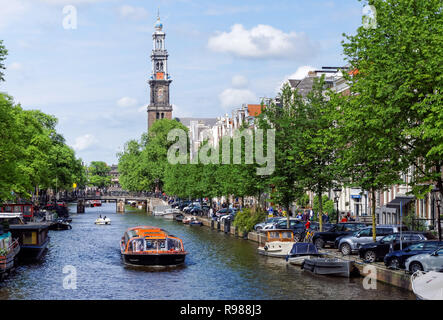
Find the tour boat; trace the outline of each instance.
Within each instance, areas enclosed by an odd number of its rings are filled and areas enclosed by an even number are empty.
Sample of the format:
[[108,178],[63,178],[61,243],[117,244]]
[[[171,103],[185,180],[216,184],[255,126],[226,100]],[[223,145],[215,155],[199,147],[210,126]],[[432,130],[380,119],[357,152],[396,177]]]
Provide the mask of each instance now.
[[273,229],[271,230],[265,230],[266,236],[266,241],[264,246],[258,246],[258,253],[267,256],[282,258],[286,257],[292,248],[294,243],[295,244],[293,231],[289,229]]
[[350,277],[356,270],[354,265],[354,261],[348,260],[344,260],[336,258],[320,258],[316,257],[318,258],[305,259],[301,267],[305,270],[321,275],[328,275],[335,276]]
[[286,261],[291,264],[294,265],[301,266],[306,259],[310,259],[312,258],[321,256],[320,252],[319,254],[317,247],[313,244],[309,243],[298,242],[294,244],[292,248],[286,257]]
[[110,225],[111,223],[111,222],[110,218],[105,217],[105,218],[100,217],[95,220],[95,224],[102,225]]
[[164,230],[157,227],[147,226],[136,226],[138,227],[129,228],[125,233],[120,242],[122,256],[125,264],[139,266],[148,266],[157,267],[161,266],[165,267],[182,265],[185,261],[187,253],[184,249],[182,240],[174,236],[170,235]]
[[13,269],[16,264],[17,257],[20,250],[20,247],[18,239],[13,239],[11,233],[3,233],[3,230],[0,229],[0,281],[4,274],[8,274],[10,270]]
[[411,277],[411,283],[413,291],[416,296],[418,300],[443,300],[443,273],[434,271],[425,272],[421,271],[416,271]]

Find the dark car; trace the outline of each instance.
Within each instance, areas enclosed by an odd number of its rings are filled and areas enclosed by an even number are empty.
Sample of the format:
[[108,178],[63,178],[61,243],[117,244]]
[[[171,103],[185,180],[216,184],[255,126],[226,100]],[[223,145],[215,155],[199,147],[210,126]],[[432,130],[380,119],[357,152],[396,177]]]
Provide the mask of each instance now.
[[365,223],[353,222],[346,222],[344,223],[333,224],[331,228],[322,232],[315,233],[312,239],[313,243],[319,248],[323,248],[325,245],[329,245],[333,246],[336,239],[339,237],[351,234],[356,231],[366,227]]
[[438,249],[439,247],[443,246],[443,242],[435,241],[422,241],[410,245],[402,250],[393,251],[385,255],[384,260],[385,265],[392,268],[397,269],[405,269],[405,261],[410,257],[415,255],[427,253],[431,253]]
[[359,249],[359,256],[368,262],[374,262],[378,260],[382,260],[389,251],[400,250],[400,244],[404,247],[408,246],[416,242],[427,240],[424,234],[415,232],[403,232],[401,233],[395,233],[388,235],[384,237],[378,241],[362,245]]

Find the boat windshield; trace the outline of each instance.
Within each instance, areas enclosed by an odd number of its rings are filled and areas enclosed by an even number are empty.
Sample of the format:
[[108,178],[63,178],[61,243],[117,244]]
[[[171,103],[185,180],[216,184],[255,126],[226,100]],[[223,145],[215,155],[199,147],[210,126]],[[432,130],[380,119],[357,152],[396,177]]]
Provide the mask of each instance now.
[[139,239],[135,239],[130,242],[129,247],[129,251],[137,252],[148,251],[168,251],[170,250],[179,251],[183,250],[182,244],[179,240],[171,238],[161,239],[141,238]]

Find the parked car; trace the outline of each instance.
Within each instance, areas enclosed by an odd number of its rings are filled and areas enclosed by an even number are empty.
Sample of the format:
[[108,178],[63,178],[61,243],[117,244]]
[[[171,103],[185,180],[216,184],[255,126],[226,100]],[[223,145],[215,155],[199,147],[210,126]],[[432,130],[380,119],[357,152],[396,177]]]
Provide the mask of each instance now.
[[443,247],[439,247],[439,248],[431,253],[419,254],[411,257],[406,260],[405,264],[405,268],[412,273],[419,271],[432,271],[443,272]]
[[366,227],[366,224],[357,222],[348,222],[344,223],[333,224],[329,230],[321,232],[316,232],[312,239],[313,243],[315,244],[317,248],[322,248],[326,245],[330,245],[333,246],[336,239],[342,236],[349,235],[357,231]]
[[[360,247],[364,244],[373,242],[372,226],[357,231],[350,235],[337,238],[335,244],[344,256],[345,255],[354,254],[358,253]],[[376,227],[376,241],[380,240],[385,236],[400,231],[400,227],[404,231],[408,231],[408,229],[405,225],[401,227],[397,225],[380,225]]]
[[394,233],[384,237],[378,241],[370,243],[364,244],[359,248],[359,256],[368,262],[374,262],[383,259],[387,253],[391,250],[400,250],[400,243],[404,248],[416,242],[421,241],[428,240],[423,233],[420,233],[408,231],[409,232],[398,233]]
[[236,210],[234,209],[223,208],[221,209],[215,213],[215,215],[218,219],[218,217],[232,213]]
[[[264,230],[273,229],[287,229],[287,218],[285,217],[280,217],[278,221],[271,223],[273,224],[268,225],[263,228]],[[295,218],[290,218],[290,225],[289,229],[294,229],[299,225],[303,225],[304,228],[305,221]]]
[[274,223],[280,220],[282,218],[280,217],[271,217],[273,218],[268,218],[263,222],[259,223],[254,226],[254,230],[259,231],[265,226],[265,225]]
[[397,269],[405,269],[405,261],[409,258],[418,254],[431,253],[438,249],[438,247],[443,246],[443,242],[433,241],[423,241],[410,245],[402,250],[397,250],[389,253],[385,255],[384,260],[385,265]]

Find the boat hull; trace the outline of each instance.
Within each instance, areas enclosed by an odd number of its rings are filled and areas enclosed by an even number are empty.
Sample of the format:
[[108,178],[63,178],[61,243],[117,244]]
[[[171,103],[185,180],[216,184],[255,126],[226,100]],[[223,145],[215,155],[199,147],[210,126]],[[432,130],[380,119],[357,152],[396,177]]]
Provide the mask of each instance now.
[[19,259],[23,261],[28,262],[39,261],[42,257],[49,243],[49,237],[48,237],[43,244],[34,246],[32,245],[21,245],[21,247],[19,255]]
[[186,255],[185,253],[181,254],[122,254],[123,258],[125,264],[135,266],[178,266],[184,264]]
[[265,249],[261,248],[262,247],[258,248],[258,253],[265,256],[280,258],[286,258],[288,251],[274,251],[264,250]]
[[303,265],[304,261],[308,259],[312,259],[316,257],[317,256],[311,255],[306,255],[304,256],[300,256],[292,257],[288,258],[288,263],[291,263],[289,264],[299,266]]
[[340,261],[333,259],[316,258],[312,259],[305,259],[303,265],[303,269],[304,269],[313,273],[321,275],[327,275],[345,277],[350,277],[354,269],[354,261]]
[[413,291],[416,296],[417,300],[443,300],[443,274],[440,272],[430,271],[426,273],[424,272],[418,271],[411,276],[411,282]]

